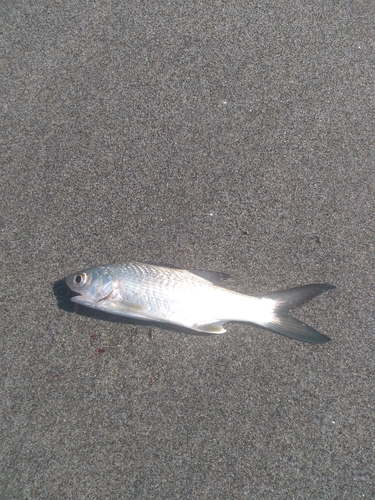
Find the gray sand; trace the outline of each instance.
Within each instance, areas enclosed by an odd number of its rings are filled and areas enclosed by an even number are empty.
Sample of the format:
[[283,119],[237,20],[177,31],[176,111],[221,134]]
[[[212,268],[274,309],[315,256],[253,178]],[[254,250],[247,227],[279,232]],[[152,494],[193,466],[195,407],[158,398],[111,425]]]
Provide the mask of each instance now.
[[[2,277],[1,284],[1,385],[2,429],[0,498],[8,499],[229,499],[371,499],[375,497],[374,249],[375,245],[374,78],[374,14],[365,2],[314,2],[307,5],[291,2],[73,2],[6,2],[1,4],[2,101],[1,152]],[[74,307],[61,279],[71,272],[94,264],[135,260],[170,263],[184,268],[220,270],[233,276],[226,286],[243,293],[260,294],[301,284],[327,282],[338,286],[294,313],[333,339],[321,347],[304,344],[243,324],[229,324],[225,336],[193,336],[177,329],[109,318]]]

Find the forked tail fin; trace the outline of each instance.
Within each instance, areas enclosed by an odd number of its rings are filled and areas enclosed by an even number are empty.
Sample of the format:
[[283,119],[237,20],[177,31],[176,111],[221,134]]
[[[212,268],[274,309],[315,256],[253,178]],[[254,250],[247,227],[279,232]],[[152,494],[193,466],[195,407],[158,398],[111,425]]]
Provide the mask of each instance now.
[[270,293],[264,296],[264,297],[275,301],[274,316],[273,320],[263,325],[265,328],[285,336],[298,340],[311,343],[323,343],[328,342],[330,338],[320,333],[316,330],[290,315],[288,312],[317,296],[331,289],[336,288],[332,285],[326,284],[312,284],[293,288],[278,292]]

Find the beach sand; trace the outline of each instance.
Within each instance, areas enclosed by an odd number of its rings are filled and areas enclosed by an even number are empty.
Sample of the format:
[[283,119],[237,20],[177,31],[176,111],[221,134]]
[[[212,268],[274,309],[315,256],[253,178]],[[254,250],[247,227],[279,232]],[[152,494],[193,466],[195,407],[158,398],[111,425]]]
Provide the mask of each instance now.
[[[307,5],[284,2],[76,2],[19,2],[1,5],[2,86],[1,211],[2,215],[1,344],[2,455],[0,495],[2,499],[154,499],[293,499],[369,499],[375,497],[374,248],[374,15],[365,3],[330,2]],[[194,336],[176,328],[112,318],[74,305],[62,278],[74,271],[97,264],[130,260],[166,263],[188,269],[211,269],[232,275],[226,286],[239,292],[257,295],[307,283],[330,283],[338,287],[293,313],[333,339],[329,344],[317,346],[300,343],[245,324],[230,323],[224,336]]]

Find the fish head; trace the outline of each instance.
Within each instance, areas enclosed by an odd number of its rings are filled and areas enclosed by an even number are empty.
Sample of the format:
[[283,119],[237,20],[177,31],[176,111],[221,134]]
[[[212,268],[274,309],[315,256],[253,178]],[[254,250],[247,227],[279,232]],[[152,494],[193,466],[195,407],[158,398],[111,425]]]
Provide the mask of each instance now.
[[72,291],[80,294],[71,298],[72,301],[92,308],[97,302],[107,299],[111,295],[115,288],[112,274],[107,267],[97,267],[95,268],[91,268],[71,274],[66,279],[66,283]]

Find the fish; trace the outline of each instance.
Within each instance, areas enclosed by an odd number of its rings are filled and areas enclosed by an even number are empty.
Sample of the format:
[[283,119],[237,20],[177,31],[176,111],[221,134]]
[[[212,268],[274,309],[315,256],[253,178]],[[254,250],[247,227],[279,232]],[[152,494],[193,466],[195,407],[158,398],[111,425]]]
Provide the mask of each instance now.
[[336,288],[332,285],[323,283],[305,285],[287,289],[279,292],[272,292],[262,296],[250,296],[230,290],[222,286],[222,281],[230,276],[223,273],[210,271],[178,269],[172,266],[132,262],[124,264],[109,264],[90,268],[73,273],[66,278],[66,283],[72,291],[79,294],[70,299],[75,303],[109,313],[142,320],[172,324],[208,334],[222,334],[226,332],[222,324],[229,322],[247,322],[296,340],[316,344],[328,342],[330,338],[289,314],[291,310],[327,291]]

